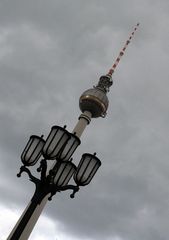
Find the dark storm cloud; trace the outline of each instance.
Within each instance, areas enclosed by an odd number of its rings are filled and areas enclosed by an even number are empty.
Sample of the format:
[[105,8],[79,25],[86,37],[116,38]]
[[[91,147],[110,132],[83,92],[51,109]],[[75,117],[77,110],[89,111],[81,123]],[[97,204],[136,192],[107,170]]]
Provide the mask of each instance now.
[[168,101],[169,97],[168,90],[169,86],[168,59],[169,54],[167,25],[169,21],[168,14],[169,5],[167,1],[85,1],[1,1],[0,6],[0,115],[1,122],[0,139],[1,168],[0,173],[1,203],[11,207],[23,208],[35,188],[27,180],[25,175],[19,180],[15,177],[20,165],[20,154],[28,139],[31,134],[46,135],[54,124],[67,125],[70,131],[74,126],[79,115],[78,104],[78,97],[84,90],[93,86],[97,81],[99,76],[107,71],[125,41],[132,26],[140,20],[141,25],[114,76],[114,84],[109,95],[110,104],[107,117],[103,119],[95,119],[87,128],[82,138],[82,144],[75,155],[75,162],[78,162],[83,152],[97,152],[98,156],[102,161],[102,166],[92,183],[87,187],[82,188],[75,199],[71,201],[68,193],[58,194],[46,208],[46,213],[51,219],[59,221],[63,231],[69,235],[81,238],[113,240],[116,236],[123,240],[156,240],[168,238],[168,213],[167,215],[169,193],[168,189],[169,173],[168,157],[169,153],[168,146],[169,141],[167,132],[169,125]]

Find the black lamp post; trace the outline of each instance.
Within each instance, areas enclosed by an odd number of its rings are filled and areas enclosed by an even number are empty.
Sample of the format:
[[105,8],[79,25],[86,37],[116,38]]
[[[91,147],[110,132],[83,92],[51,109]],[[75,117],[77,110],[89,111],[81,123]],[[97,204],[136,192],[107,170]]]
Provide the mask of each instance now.
[[[19,223],[12,232],[8,238],[11,240],[26,239],[24,232],[29,221],[34,213],[36,208],[40,205],[43,199],[47,196],[50,201],[54,195],[58,192],[64,191],[69,189],[73,191],[70,197],[74,198],[75,193],[79,190],[79,186],[83,186],[89,184],[94,175],[101,164],[100,160],[96,156],[96,154],[92,155],[87,153],[83,154],[82,158],[77,168],[73,162],[72,164],[72,155],[81,142],[79,138],[75,133],[71,133],[67,131],[65,125],[64,128],[58,126],[53,126],[46,140],[43,139],[43,136],[40,137],[35,135],[31,136],[26,146],[21,155],[21,159],[23,164],[20,169],[20,171],[17,175],[19,178],[24,171],[28,174],[29,178],[35,185],[35,191],[30,203]],[[40,161],[40,166],[36,169],[40,173],[40,178],[33,176],[29,168],[37,164]],[[48,170],[48,161],[53,161],[53,167]],[[75,185],[69,184],[70,179],[74,176]],[[40,158],[42,158],[41,162]]]

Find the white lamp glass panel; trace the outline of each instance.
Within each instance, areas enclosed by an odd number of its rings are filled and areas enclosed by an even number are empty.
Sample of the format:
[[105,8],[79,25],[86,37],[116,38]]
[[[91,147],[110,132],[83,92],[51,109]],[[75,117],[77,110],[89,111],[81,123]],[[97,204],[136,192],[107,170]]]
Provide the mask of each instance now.
[[[69,136],[67,135],[66,135],[62,136],[62,137],[59,142],[58,144],[57,142],[57,147],[56,144],[52,144],[55,145],[55,147],[54,145],[52,150],[53,152],[52,154],[51,152],[51,156],[52,158],[57,156],[62,148],[65,144],[69,138]],[[54,151],[53,150],[54,149]]]
[[31,136],[29,141],[28,142],[28,143],[21,156],[22,161],[24,164],[31,165],[35,164],[40,157],[42,153],[42,149],[45,143],[45,141],[39,137],[37,136]]
[[89,159],[87,158],[84,159],[82,158],[79,164],[77,172],[77,178],[78,182],[82,177],[84,178],[86,176],[82,176],[85,174],[87,168],[89,163]]
[[76,169],[72,168],[70,169],[69,170],[67,176],[64,181],[62,185],[62,186],[66,186],[69,182],[75,171],[75,170]]
[[63,177],[62,173],[63,173],[65,166],[64,162],[63,164],[62,162],[61,164],[57,170],[54,180],[54,182],[58,187],[58,183],[59,179]]
[[44,155],[48,157],[49,158],[55,158],[58,154],[62,148],[69,138],[69,134],[68,133],[65,129],[61,128],[53,127],[48,137],[45,145],[43,151]]
[[[53,139],[54,141],[54,138],[56,134],[56,129],[52,129],[47,138],[46,143],[44,146],[43,152],[45,153],[49,152],[49,153],[53,151],[51,150],[55,147],[53,146],[54,142]],[[51,145],[51,147],[50,148],[47,146]],[[52,140],[53,141],[53,145],[52,142]]]
[[97,161],[94,157],[93,159],[92,156],[86,156],[86,157],[82,159],[82,163],[78,172],[78,177],[81,178],[81,176],[84,182],[88,177],[91,172],[91,171],[95,165]]
[[59,167],[57,171],[54,179],[54,183],[58,186],[63,186],[67,185],[69,181],[73,174],[74,174],[75,170],[74,163],[73,165],[70,161],[69,163],[67,162],[62,162]]
[[30,138],[26,146],[21,155],[22,162],[23,161],[25,161],[26,152],[27,152],[33,140]]
[[80,185],[87,185],[91,180],[99,167],[100,167],[101,163],[99,159],[93,155],[89,154],[85,154],[83,155],[78,167],[77,172],[74,177],[75,181],[76,182]]
[[69,160],[72,155],[80,143],[80,141],[77,137],[72,134],[71,137],[67,143],[62,153],[61,154],[60,158],[64,160],[65,161]]
[[91,172],[88,176],[89,177],[85,180],[84,178],[82,181],[84,185],[85,185],[89,184],[92,179],[97,171],[99,167],[99,166],[97,163]]

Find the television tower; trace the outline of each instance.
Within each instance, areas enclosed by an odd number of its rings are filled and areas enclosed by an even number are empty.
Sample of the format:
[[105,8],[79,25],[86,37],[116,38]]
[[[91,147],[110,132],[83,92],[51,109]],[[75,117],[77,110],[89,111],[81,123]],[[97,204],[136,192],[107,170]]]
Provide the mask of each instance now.
[[[90,122],[92,118],[105,117],[108,107],[109,102],[108,100],[107,93],[113,83],[112,79],[112,75],[120,61],[133,37],[139,25],[139,22],[135,27],[118,56],[114,63],[106,75],[101,76],[97,85],[92,88],[85,91],[80,97],[79,102],[79,106],[82,113],[72,133],[68,132],[65,127],[63,128],[59,126],[53,126],[46,140],[41,137],[34,135],[31,136],[21,156],[23,166],[21,166],[20,171],[16,176],[21,177],[22,172],[26,172],[31,180],[35,185],[35,192],[30,202],[18,221],[7,239],[8,240],[27,240],[31,233],[47,201],[52,199],[50,198],[58,192],[68,190],[73,190],[73,192],[70,196],[72,199],[80,186],[84,186],[89,184],[102,162],[97,158],[95,152],[93,155],[88,153],[83,154],[79,164],[77,167],[72,163],[72,159],[71,157],[80,143],[80,138],[85,128]],[[39,160],[42,155],[43,157],[40,163],[40,167],[36,170],[41,173],[39,178],[33,176],[28,167],[34,166]],[[48,161],[55,161],[53,166],[48,172]],[[76,185],[69,185],[69,180],[73,177]]]
[[139,23],[137,23],[128,39],[125,44],[124,46],[119,53],[119,54],[112,66],[106,75],[101,76],[97,85],[92,88],[85,91],[81,96],[79,102],[79,106],[82,112],[82,113],[79,118],[79,121],[73,131],[74,132],[80,137],[86,126],[86,125],[90,123],[91,119],[91,118],[104,117],[106,116],[106,110],[107,112],[109,102],[106,94],[113,83],[112,79],[112,75],[114,72],[121,59],[125,52],[127,47],[131,41],[136,31],[139,26]]

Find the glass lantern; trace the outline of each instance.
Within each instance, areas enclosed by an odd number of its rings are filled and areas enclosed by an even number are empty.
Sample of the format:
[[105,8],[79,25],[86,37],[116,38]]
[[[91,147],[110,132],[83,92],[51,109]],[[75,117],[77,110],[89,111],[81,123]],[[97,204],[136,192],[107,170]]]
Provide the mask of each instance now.
[[90,182],[94,176],[96,172],[101,165],[101,161],[96,157],[96,154],[93,155],[88,153],[84,153],[86,154],[83,154],[80,162],[77,168],[77,170],[74,176],[74,179],[78,186],[84,186],[90,183]]
[[66,161],[70,159],[76,149],[80,144],[81,142],[79,138],[74,134],[70,133],[70,138],[67,143],[65,147],[61,153],[60,158],[61,160]]
[[76,171],[76,167],[73,163],[69,161],[64,161],[66,162],[60,162],[57,169],[55,171],[54,183],[57,187],[61,187],[66,186],[71,178],[75,172]]
[[48,136],[45,144],[43,150],[43,154],[45,158],[50,159],[55,159],[59,154],[66,144],[70,137],[70,134],[66,129],[59,126],[53,126],[51,129],[51,131]]
[[21,155],[21,159],[24,165],[29,166],[35,165],[38,160],[41,156],[42,154],[42,150],[44,146],[45,142],[43,138],[35,135],[32,135],[29,140],[26,146]]

